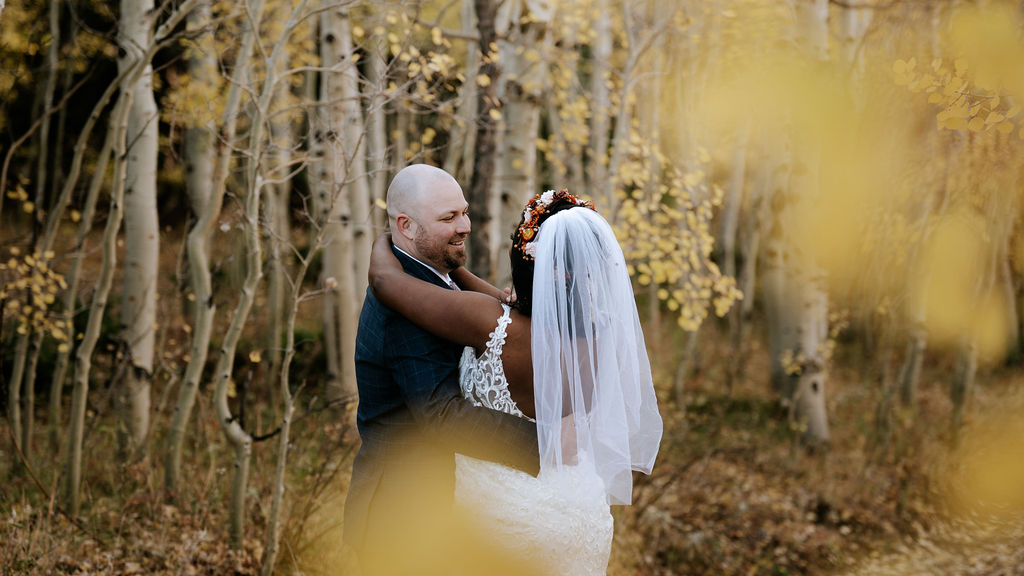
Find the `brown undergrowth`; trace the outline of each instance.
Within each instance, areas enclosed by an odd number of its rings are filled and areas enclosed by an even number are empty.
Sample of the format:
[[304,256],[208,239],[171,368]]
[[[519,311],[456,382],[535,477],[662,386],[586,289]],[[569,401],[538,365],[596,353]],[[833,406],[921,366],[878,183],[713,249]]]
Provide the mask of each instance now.
[[[829,377],[827,395],[832,438],[827,450],[808,455],[799,447],[769,386],[767,353],[756,332],[742,356],[744,371],[729,393],[725,384],[727,367],[733,363],[727,336],[714,321],[702,326],[696,372],[686,382],[683,407],[676,404],[671,388],[684,337],[645,327],[666,427],[663,444],[652,476],[637,476],[634,506],[615,508],[616,533],[609,575],[748,574],[1020,574],[1024,560],[1020,501],[978,503],[977,491],[990,486],[994,498],[1011,483],[1002,475],[978,476],[975,471],[1013,457],[1018,443],[992,443],[1011,422],[1024,422],[1024,378],[1012,369],[990,367],[980,373],[959,443],[952,442],[949,427],[951,362],[937,354],[927,362],[914,408],[897,408],[886,449],[877,449],[874,415],[882,392],[870,354],[858,351],[856,342],[842,342]],[[107,376],[99,373],[91,398],[85,451],[82,514],[73,521],[59,511],[60,455],[46,448],[45,427],[39,424],[31,471],[14,469],[7,421],[0,422],[0,574],[258,574],[269,512],[276,441],[255,444],[244,547],[234,552],[228,545],[226,519],[231,458],[215,420],[208,389],[203,389],[190,424],[181,491],[171,499],[163,490],[161,449],[179,383],[159,376],[155,388],[154,436],[149,456],[126,465],[116,457],[117,435]],[[279,574],[357,574],[353,556],[341,543],[343,502],[357,438],[348,411],[323,408],[316,347],[316,310],[304,311],[295,381],[304,383],[298,419],[293,428]],[[171,304],[180,294],[169,293],[160,301],[171,318],[162,337],[165,367],[181,370],[188,336],[181,310]],[[251,410],[247,427],[265,433],[276,425],[275,409]],[[274,395],[259,387],[259,374],[247,400],[255,407]],[[114,364],[100,350],[95,364],[100,373]],[[45,423],[45,396],[37,398],[36,422]],[[257,341],[240,348],[241,365]],[[236,370],[241,382],[250,367]]]

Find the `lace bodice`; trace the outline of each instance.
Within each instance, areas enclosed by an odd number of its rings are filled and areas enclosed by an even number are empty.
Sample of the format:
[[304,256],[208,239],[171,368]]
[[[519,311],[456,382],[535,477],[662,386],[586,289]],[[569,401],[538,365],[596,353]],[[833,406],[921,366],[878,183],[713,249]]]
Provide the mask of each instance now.
[[[500,464],[456,454],[456,502],[477,521],[480,534],[489,535],[497,545],[530,568],[527,573],[548,576],[599,576],[605,574],[612,544],[613,522],[601,480],[591,466],[571,466],[534,476]],[[467,347],[460,362],[460,383],[464,396],[475,404],[522,417],[522,413],[510,396],[501,358],[507,328],[511,321],[509,307],[503,304],[503,312],[482,353],[478,356],[472,347]]]
[[511,397],[501,358],[502,351],[506,338],[507,328],[511,321],[509,306],[502,304],[503,314],[498,318],[496,327],[491,334],[484,350],[478,357],[474,348],[466,347],[460,362],[460,383],[463,395],[475,405],[482,406],[521,417],[526,417]]

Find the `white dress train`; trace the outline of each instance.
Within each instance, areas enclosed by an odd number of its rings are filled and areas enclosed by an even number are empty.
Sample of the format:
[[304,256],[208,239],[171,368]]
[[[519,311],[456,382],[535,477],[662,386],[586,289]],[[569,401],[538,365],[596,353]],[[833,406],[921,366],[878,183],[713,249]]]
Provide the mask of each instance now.
[[[539,568],[546,574],[592,576],[606,573],[613,537],[613,522],[603,483],[592,467],[584,465],[562,467],[544,471],[537,477],[503,465],[458,454],[456,458],[456,483],[455,498],[458,506],[480,521],[480,528],[509,554]],[[503,311],[483,353],[477,356],[473,348],[467,346],[460,363],[460,382],[464,396],[477,404],[525,418],[510,396],[501,358],[507,327],[511,321],[509,307],[503,304]]]

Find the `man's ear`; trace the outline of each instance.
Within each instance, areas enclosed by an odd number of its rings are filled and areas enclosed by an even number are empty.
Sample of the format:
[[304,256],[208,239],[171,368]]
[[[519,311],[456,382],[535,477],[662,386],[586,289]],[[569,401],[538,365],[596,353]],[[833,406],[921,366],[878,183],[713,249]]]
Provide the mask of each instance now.
[[397,215],[395,223],[397,230],[393,232],[401,235],[411,241],[414,239],[414,231],[415,221],[404,213]]

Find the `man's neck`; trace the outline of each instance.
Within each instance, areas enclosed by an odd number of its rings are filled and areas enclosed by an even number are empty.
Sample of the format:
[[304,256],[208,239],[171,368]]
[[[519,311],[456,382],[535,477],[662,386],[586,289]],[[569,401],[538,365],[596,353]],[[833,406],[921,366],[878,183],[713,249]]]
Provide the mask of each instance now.
[[396,245],[395,248],[410,258],[426,267],[434,273],[448,284],[452,283],[449,273],[443,273],[431,265],[421,260],[407,251]]

